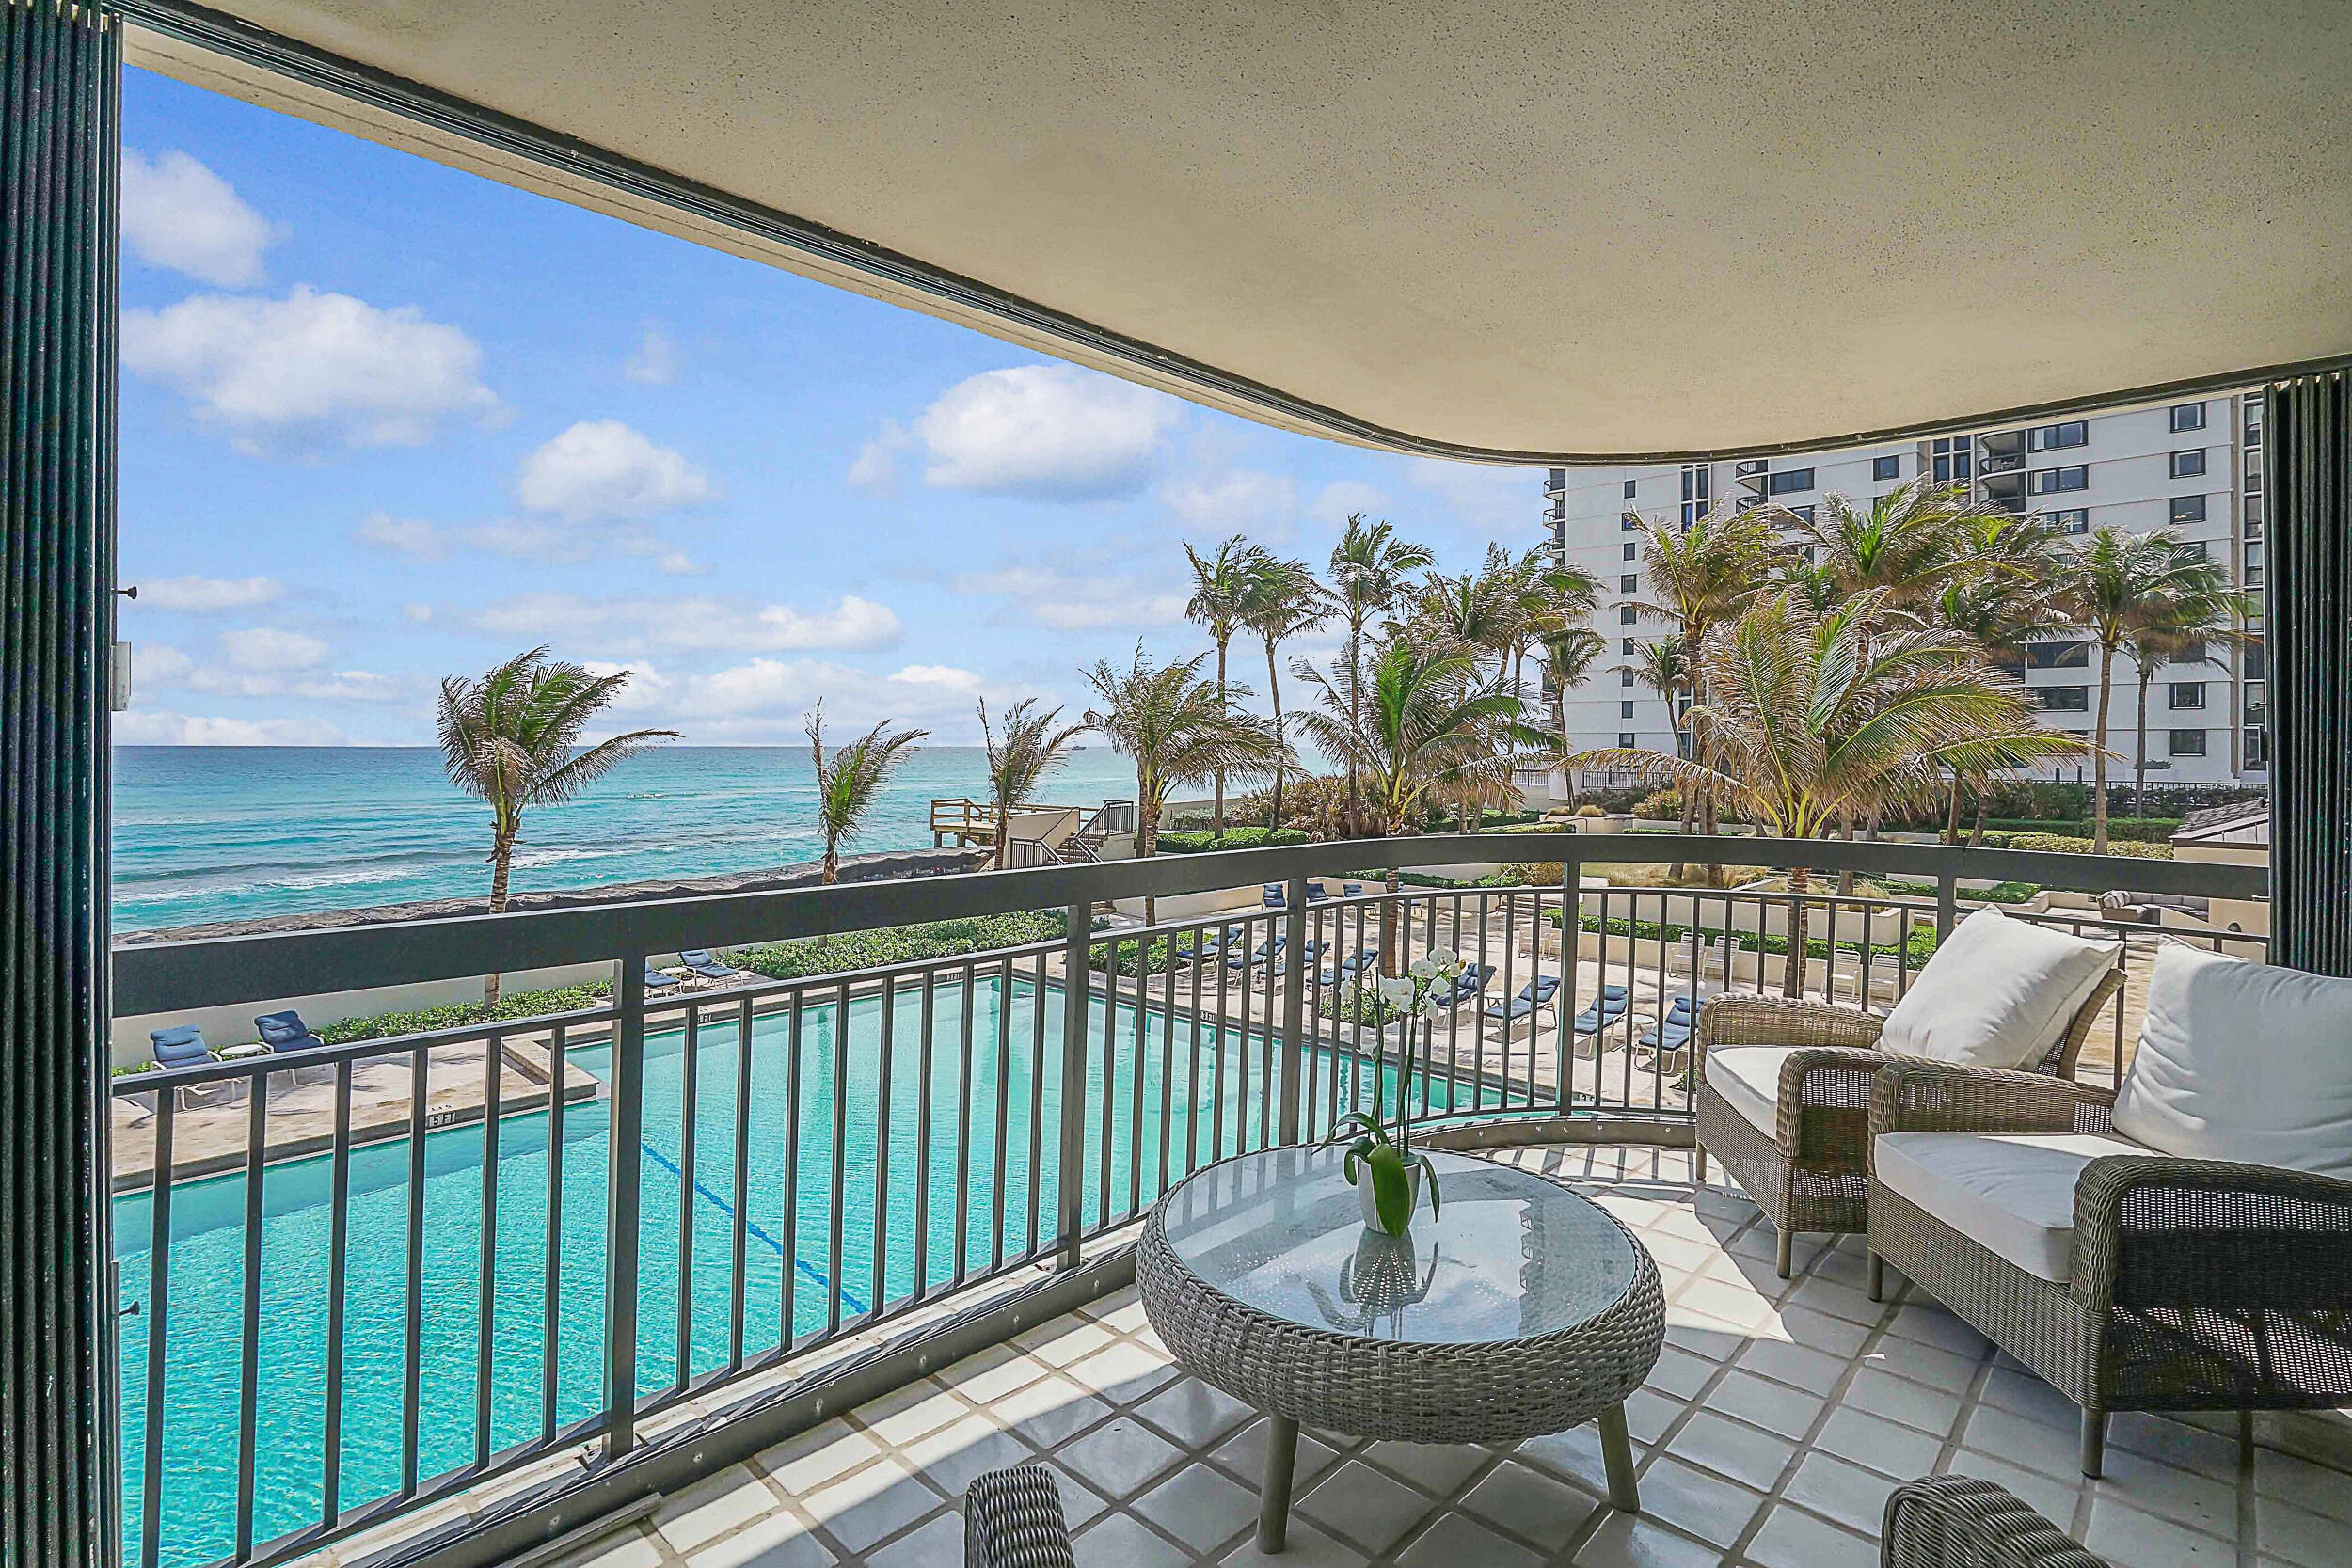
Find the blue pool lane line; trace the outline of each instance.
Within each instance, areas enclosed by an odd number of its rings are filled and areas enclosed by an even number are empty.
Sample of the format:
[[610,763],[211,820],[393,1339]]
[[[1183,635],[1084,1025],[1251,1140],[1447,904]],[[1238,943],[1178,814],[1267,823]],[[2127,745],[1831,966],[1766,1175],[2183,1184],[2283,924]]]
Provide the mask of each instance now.
[[[684,1180],[682,1167],[648,1142],[641,1140],[641,1148],[675,1177]],[[693,1182],[693,1189],[731,1219],[737,1217],[730,1205],[708,1188],[698,1176]],[[771,1247],[781,1259],[784,1250],[779,1241],[745,1216],[743,1222],[747,1232]],[[822,1289],[828,1288],[827,1277],[805,1259],[795,1257],[796,1268]],[[853,1313],[863,1314],[867,1307],[849,1292],[845,1286],[840,1292],[844,1303]]]

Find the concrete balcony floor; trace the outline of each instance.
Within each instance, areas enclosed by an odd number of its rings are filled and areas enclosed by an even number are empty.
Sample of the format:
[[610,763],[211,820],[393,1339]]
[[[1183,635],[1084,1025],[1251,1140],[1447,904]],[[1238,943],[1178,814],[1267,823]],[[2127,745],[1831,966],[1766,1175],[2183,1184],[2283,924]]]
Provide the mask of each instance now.
[[2076,1410],[1945,1310],[1906,1289],[1883,1306],[1867,1300],[1862,1243],[1801,1245],[1792,1280],[1772,1275],[1773,1233],[1736,1189],[1693,1186],[1683,1151],[1578,1147],[1509,1150],[1499,1155],[1587,1190],[1640,1233],[1662,1268],[1671,1308],[1667,1349],[1629,1409],[1644,1511],[1634,1519],[1605,1507],[1597,1438],[1592,1427],[1504,1448],[1365,1444],[1329,1432],[1302,1434],[1290,1551],[1262,1560],[1252,1543],[1263,1419],[1171,1367],[1131,1289],[1045,1324],[672,1497],[650,1517],[568,1558],[569,1568],[915,1568],[961,1562],[961,1491],[977,1472],[1042,1456],[1059,1480],[1081,1568],[1281,1562],[1300,1568],[1514,1568],[1572,1563],[1583,1568],[1843,1568],[1878,1562],[1876,1533],[1885,1495],[1900,1479],[1955,1470],[2001,1481],[2123,1568],[2321,1568],[2344,1561],[2352,1529],[2352,1445],[2331,1418],[2265,1418],[2243,1447],[2234,1417],[2193,1422],[2126,1414],[2112,1423],[2106,1480],[2089,1483],[2076,1472]]

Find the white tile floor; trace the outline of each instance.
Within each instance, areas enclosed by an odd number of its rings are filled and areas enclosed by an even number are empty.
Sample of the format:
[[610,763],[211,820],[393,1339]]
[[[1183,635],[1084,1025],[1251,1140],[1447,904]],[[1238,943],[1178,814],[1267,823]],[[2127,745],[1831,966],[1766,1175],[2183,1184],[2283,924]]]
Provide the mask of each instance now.
[[1861,1244],[1800,1244],[1794,1279],[1772,1276],[1773,1237],[1752,1205],[1724,1186],[1693,1190],[1686,1155],[1651,1149],[1568,1148],[1500,1155],[1579,1184],[1638,1230],[1658,1257],[1670,1298],[1669,1341],[1646,1387],[1629,1404],[1644,1509],[1636,1518],[1605,1507],[1597,1437],[1591,1427],[1500,1449],[1359,1442],[1338,1433],[1302,1434],[1290,1551],[1266,1560],[1252,1546],[1263,1419],[1170,1366],[1131,1290],[1019,1337],[670,1497],[652,1518],[571,1559],[576,1568],[912,1568],[961,1561],[961,1491],[977,1472],[1041,1456],[1059,1479],[1082,1568],[1280,1562],[1298,1568],[1505,1568],[1549,1563],[1596,1568],[1833,1568],[1877,1563],[1876,1530],[1885,1495],[1901,1478],[1955,1470],[2001,1481],[2122,1568],[2213,1563],[2259,1568],[2328,1568],[2352,1560],[2352,1477],[2326,1422],[2265,1423],[2244,1449],[2231,1419],[2204,1426],[2138,1415],[2114,1421],[2106,1479],[2086,1483],[2076,1471],[2074,1408],[1931,1302],[1867,1300]]

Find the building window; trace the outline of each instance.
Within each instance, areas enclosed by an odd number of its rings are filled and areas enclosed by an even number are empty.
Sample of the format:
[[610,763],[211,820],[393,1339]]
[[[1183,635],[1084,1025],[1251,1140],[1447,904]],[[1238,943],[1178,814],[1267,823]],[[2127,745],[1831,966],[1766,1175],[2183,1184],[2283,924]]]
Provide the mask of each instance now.
[[2075,712],[2089,711],[2089,688],[2085,686],[2058,686],[2036,689],[2036,694],[2043,710]]
[[1900,471],[1900,458],[1896,455],[1877,456],[1873,461],[1873,480],[1878,481],[1899,479]]
[[2169,754],[2175,757],[2201,757],[2207,755],[2206,732],[2201,729],[2175,729],[2170,732]]
[[2028,476],[2028,493],[2038,495],[2083,490],[2088,487],[2088,468],[2084,464],[2032,471]]
[[2169,429],[2175,433],[2201,430],[2206,427],[2206,407],[2201,402],[2172,406],[2169,411]]
[[1629,700],[1621,702],[1620,708],[1620,715],[1622,719],[1629,719],[1633,718],[1634,703]]
[[1808,504],[1789,509],[1792,515],[1805,524],[1810,525],[1816,521],[1817,510],[1816,505]]
[[1636,481],[1629,479],[1623,482],[1623,499],[1630,500],[1636,498]]
[[2074,420],[2036,428],[2028,432],[2027,448],[2032,451],[2060,450],[2085,446],[2088,442],[2087,420]]
[[1618,746],[1622,749],[1634,749],[1637,744],[1637,736],[1631,732],[1620,732],[1618,738]]
[[2089,664],[2089,644],[2087,641],[2029,642],[2026,651],[2027,668],[2047,669],[2087,668]]
[[1629,657],[1636,654],[1636,642],[1634,639],[1626,638],[1621,641],[1621,654]]
[[2173,524],[2201,523],[2207,520],[2207,499],[2204,495],[2171,497],[2169,503],[2169,521]]
[[2258,640],[2243,644],[2242,673],[2247,681],[2261,681],[2265,679],[2265,644]]
[[1623,574],[1621,578],[1621,592],[1630,594],[1638,591],[1638,574]]
[[1548,470],[1547,489],[1563,492],[1566,487],[1567,474],[1566,468],[1555,467]]
[[1771,473],[1768,477],[1767,494],[1775,496],[1805,491],[1814,488],[1814,470],[1808,467]]
[[2183,561],[2203,561],[2209,559],[2209,550],[2206,541],[2190,541],[2176,546],[2176,559]]
[[1637,545],[1633,542],[1626,542],[1623,546],[1623,559],[1629,562],[1637,559]]
[[1686,528],[1693,524],[1697,517],[1708,512],[1710,500],[1711,468],[1705,465],[1685,465],[1681,471],[1681,491],[1680,522]]
[[1635,609],[1630,605],[1625,605],[1620,608],[1620,624],[1629,626],[1636,624],[1637,616]]
[[1621,531],[1637,531],[1643,528],[1642,520],[1633,513],[1628,512],[1621,515]]
[[1945,483],[1968,481],[1972,478],[1975,438],[1972,435],[1935,438],[1931,444],[1931,475],[1936,483]]
[[[1629,667],[1620,671],[1621,686],[1628,688],[1634,686],[1636,681],[1636,672]],[[1627,648],[1628,653],[1631,652],[1631,646],[1629,641]]]
[[2201,682],[2172,682],[2169,688],[2169,707],[2174,710],[2201,710],[2206,706],[2205,684]]
[[2207,472],[2206,452],[2202,448],[2171,452],[2169,460],[2169,471],[2172,478],[2201,477]]
[[2245,768],[2267,769],[2268,762],[2266,731],[2263,728],[2250,726],[2244,730],[2242,739]]
[[2051,521],[2067,534],[2085,534],[2090,529],[2088,509],[2059,509],[2050,514]]

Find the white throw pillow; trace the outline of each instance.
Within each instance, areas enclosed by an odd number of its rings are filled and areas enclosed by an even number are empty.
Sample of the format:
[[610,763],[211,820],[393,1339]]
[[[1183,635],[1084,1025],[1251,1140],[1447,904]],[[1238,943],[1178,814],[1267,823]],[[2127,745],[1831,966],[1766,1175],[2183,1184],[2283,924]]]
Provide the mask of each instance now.
[[1990,906],[1968,916],[1937,949],[1885,1021],[1879,1045],[1886,1052],[1982,1068],[2010,1069],[2035,1065],[2063,1035],[2076,1012],[2118,958],[2121,942],[2095,942],[2006,915]]
[[2140,1040],[2114,1103],[2116,1132],[2170,1155],[2271,1165],[2352,1179],[2352,980],[2321,976],[2168,942],[2156,951]]

